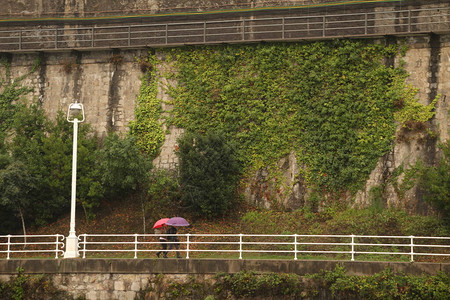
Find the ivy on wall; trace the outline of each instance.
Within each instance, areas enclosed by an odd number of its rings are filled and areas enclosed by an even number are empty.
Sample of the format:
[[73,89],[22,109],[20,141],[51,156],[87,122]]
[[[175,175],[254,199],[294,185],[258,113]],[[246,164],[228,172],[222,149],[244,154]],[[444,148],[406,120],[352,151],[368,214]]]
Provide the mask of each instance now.
[[[355,191],[362,186],[380,157],[390,150],[395,136],[396,121],[404,122],[408,118],[414,118],[417,114],[406,116],[405,111],[413,111],[412,106],[416,106],[415,90],[404,83],[407,73],[400,67],[386,66],[383,62],[385,57],[398,55],[401,49],[397,45],[386,46],[365,41],[336,41],[305,43],[209,46],[163,49],[167,62],[174,64],[178,72],[174,74],[162,74],[162,76],[175,77],[177,85],[168,88],[173,101],[172,115],[167,121],[189,131],[200,132],[218,130],[226,134],[229,139],[236,144],[247,175],[251,175],[261,167],[272,167],[272,175],[276,177],[275,166],[277,161],[292,152],[296,153],[303,176],[309,186],[327,192]],[[135,127],[141,123],[138,115]]]
[[137,144],[151,159],[157,156],[159,149],[164,140],[164,133],[161,127],[160,121],[161,109],[161,103],[157,96],[157,87],[158,83],[156,79],[156,60],[150,52],[149,57],[140,61],[141,69],[144,71],[144,75],[141,80],[141,85],[137,101],[135,112],[135,120],[129,123],[130,134],[137,136]]

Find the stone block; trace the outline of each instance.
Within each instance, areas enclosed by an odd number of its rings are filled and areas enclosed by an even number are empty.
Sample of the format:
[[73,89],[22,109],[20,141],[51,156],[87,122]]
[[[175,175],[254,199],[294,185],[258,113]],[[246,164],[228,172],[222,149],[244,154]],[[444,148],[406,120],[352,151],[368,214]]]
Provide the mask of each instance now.
[[114,291],[124,291],[125,289],[125,285],[123,281],[122,280],[118,280],[114,282]]
[[134,300],[136,296],[136,292],[132,291],[128,291],[123,294],[123,296],[119,299],[130,300]]
[[141,289],[141,286],[139,281],[135,281],[131,283],[131,285],[130,290],[133,291],[137,292],[138,291]]
[[99,298],[97,299],[102,300],[109,300],[111,299],[111,295],[110,295],[109,291],[100,291],[99,294]]
[[86,298],[88,300],[97,300],[99,297],[99,293],[96,291],[89,291],[88,293],[87,291]]

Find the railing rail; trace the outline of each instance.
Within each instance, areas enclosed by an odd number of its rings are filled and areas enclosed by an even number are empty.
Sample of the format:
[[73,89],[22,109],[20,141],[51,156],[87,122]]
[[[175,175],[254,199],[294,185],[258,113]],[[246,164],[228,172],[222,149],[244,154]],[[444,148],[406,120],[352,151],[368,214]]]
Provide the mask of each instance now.
[[[309,235],[287,234],[275,235],[253,234],[178,234],[180,249],[167,249],[169,253],[177,251],[184,253],[187,260],[193,256],[197,258],[217,256],[229,258],[271,258],[296,259],[300,256],[307,258],[319,256],[324,259],[333,259],[337,258],[345,260],[367,259],[388,260],[400,256],[413,261],[427,257],[441,257],[444,261],[448,261],[450,257],[450,237],[402,236],[350,235]],[[143,258],[154,257],[155,253],[160,251],[163,244],[169,246],[174,242],[161,242],[157,234],[83,234],[78,237],[79,241],[79,250],[81,258],[96,257],[107,257],[112,258],[132,255],[133,258]],[[0,254],[5,254],[5,259],[33,257],[37,255],[48,255],[53,253],[56,260],[64,254],[64,235],[55,235],[0,235]]]
[[67,25],[63,28],[49,27],[34,29],[6,30],[0,31],[0,52],[78,49],[145,47],[159,47],[192,44],[234,43],[264,41],[284,41],[309,40],[342,37],[372,37],[388,35],[399,35],[435,32],[450,32],[450,7],[438,7],[434,8],[407,9],[352,13],[307,15],[257,18],[251,17],[235,19],[156,23],[125,25],[80,27]]
[[[238,254],[240,260],[245,255],[249,257],[253,255],[283,255],[283,258],[289,258],[298,259],[298,254],[319,255],[340,255],[340,259],[349,259],[353,261],[359,256],[365,259],[367,255],[402,256],[409,257],[409,261],[414,261],[416,257],[433,256],[440,256],[447,260],[450,256],[450,237],[396,236],[350,235],[273,235],[251,234],[178,234],[180,249],[171,249],[166,251],[173,252],[177,251],[184,252],[187,260],[194,254],[224,255],[231,254]],[[160,252],[162,244],[170,245],[174,242],[160,242],[156,234],[121,234],[117,235],[99,234],[83,234],[79,237],[80,252],[82,259],[89,256],[115,253],[117,256],[124,252],[133,254],[134,258],[143,257],[149,253]]]
[[46,255],[54,253],[55,259],[57,259],[64,254],[64,236],[59,234],[53,235],[0,235],[0,254],[6,254],[6,259],[25,257],[29,255],[44,254]]

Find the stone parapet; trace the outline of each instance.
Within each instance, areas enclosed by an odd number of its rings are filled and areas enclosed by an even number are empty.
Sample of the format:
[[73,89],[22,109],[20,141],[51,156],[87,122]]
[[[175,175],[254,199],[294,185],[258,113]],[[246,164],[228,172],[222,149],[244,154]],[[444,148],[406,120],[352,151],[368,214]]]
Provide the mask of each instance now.
[[115,299],[135,299],[147,294],[153,299],[160,299],[157,293],[150,292],[155,290],[155,280],[161,284],[162,276],[168,281],[185,283],[194,278],[200,281],[207,281],[214,280],[215,274],[221,273],[233,274],[241,271],[253,271],[257,273],[266,273],[270,272],[291,273],[302,275],[317,273],[323,270],[332,270],[337,266],[343,266],[347,271],[348,275],[362,276],[375,274],[389,268],[395,272],[403,272],[415,275],[429,274],[434,275],[441,271],[450,273],[450,264],[438,263],[375,262],[370,262],[294,260],[238,260],[216,259],[169,259],[165,260],[147,259],[76,259],[42,260],[27,259],[25,260],[0,260],[0,281],[7,281],[17,275],[20,268],[26,274],[33,275],[46,274],[57,288],[66,292],[74,297],[92,300]]
[[372,275],[386,268],[415,275],[425,274],[434,275],[440,271],[445,272],[450,272],[450,263],[402,262],[345,261],[303,260],[241,260],[219,259],[168,259],[164,260],[150,259],[71,259],[49,260],[28,259],[18,260],[13,259],[9,260],[0,260],[0,274],[16,274],[21,267],[25,273],[34,274],[75,274],[79,273],[106,274],[215,274],[221,272],[233,274],[244,270],[263,273],[268,272],[293,273],[300,275],[316,273],[322,270],[331,270],[338,266],[343,266],[349,274],[363,276]]

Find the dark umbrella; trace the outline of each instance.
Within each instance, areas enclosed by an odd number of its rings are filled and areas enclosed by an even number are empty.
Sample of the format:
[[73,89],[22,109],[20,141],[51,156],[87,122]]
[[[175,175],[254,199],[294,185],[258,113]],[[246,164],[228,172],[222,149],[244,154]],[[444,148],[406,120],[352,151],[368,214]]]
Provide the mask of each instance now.
[[159,220],[154,224],[153,228],[156,229],[154,228],[159,228],[165,225],[166,223],[169,219],[170,218],[164,218]]
[[190,225],[184,218],[180,217],[174,217],[170,219],[164,224],[171,226],[188,226]]

